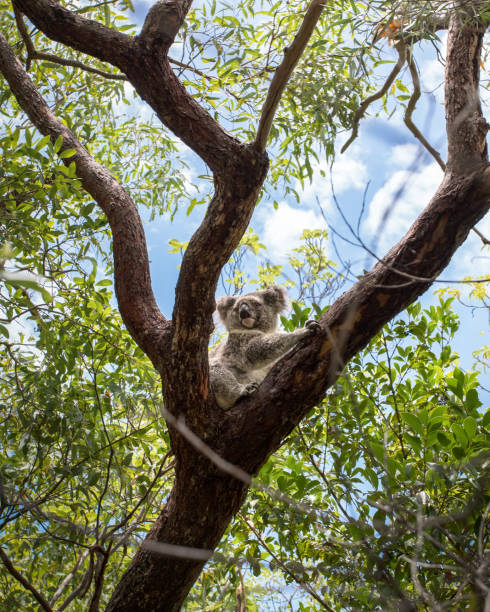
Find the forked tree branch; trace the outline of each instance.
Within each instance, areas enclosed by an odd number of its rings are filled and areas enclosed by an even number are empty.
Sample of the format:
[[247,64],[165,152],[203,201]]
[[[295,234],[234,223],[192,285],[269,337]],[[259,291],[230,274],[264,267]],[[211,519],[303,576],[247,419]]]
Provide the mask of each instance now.
[[[487,213],[490,207],[490,173],[485,144],[486,123],[481,113],[477,89],[481,44],[485,27],[475,23],[474,17],[464,16],[459,11],[452,15],[452,26],[449,33],[446,78],[452,81],[446,88],[447,127],[449,147],[454,153],[452,164],[448,166],[442,183],[429,204],[399,243],[357,283],[334,303],[321,319],[326,336],[310,338],[294,349],[270,372],[255,394],[231,410],[238,432],[236,440],[252,439],[260,422],[261,440],[248,448],[246,462],[242,446],[222,447],[222,453],[231,463],[237,463],[249,473],[254,473],[260,466],[261,447],[276,448],[307,412],[321,400],[326,390],[335,380],[346,362],[355,354],[390,320],[428,289],[432,280],[439,275],[475,224]],[[399,288],[400,281],[407,275],[413,279]],[[267,415],[262,413],[267,405]]]
[[[18,28],[26,47],[28,56],[26,64],[26,69],[28,69],[31,60],[36,60],[45,61],[56,64],[74,67],[100,76],[110,80],[128,80],[124,74],[112,73],[98,69],[92,66],[76,60],[67,59],[53,54],[37,51],[24,23],[22,14],[18,9],[14,7],[14,12]],[[190,65],[168,56],[169,63],[185,70],[188,70],[210,82],[218,82],[218,79],[208,75],[204,72]],[[231,91],[226,90],[227,93],[238,99],[240,98]],[[104,2],[100,4],[107,4],[112,3],[116,0],[109,0],[109,2]]]
[[107,217],[113,233],[115,276],[115,285],[119,308],[125,324],[136,341],[155,363],[160,362],[156,346],[163,350],[162,335],[169,326],[158,308],[152,291],[146,243],[141,220],[134,204],[130,197],[109,171],[93,159],[72,133],[52,112],[25,71],[4,37],[0,33],[0,69],[10,86],[18,102],[34,124],[43,135],[49,135],[53,143],[61,136],[63,140],[60,152],[73,150],[73,155],[63,160],[66,165],[75,164],[76,174],[80,179],[85,190],[97,201]]
[[313,0],[310,4],[300,27],[292,43],[284,51],[284,58],[277,68],[271,81],[266,99],[262,110],[254,143],[260,151],[265,151],[269,135],[275,114],[283,92],[289,80],[294,69],[301,57],[313,33],[315,27],[321,15],[326,4],[326,0]]

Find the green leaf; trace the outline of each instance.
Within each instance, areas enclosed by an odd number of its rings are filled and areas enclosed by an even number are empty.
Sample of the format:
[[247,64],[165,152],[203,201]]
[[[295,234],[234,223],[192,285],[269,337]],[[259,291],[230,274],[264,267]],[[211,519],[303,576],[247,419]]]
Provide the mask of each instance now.
[[469,390],[466,394],[465,403],[466,408],[471,411],[479,408],[482,404],[479,399],[477,390],[473,388]]
[[465,431],[469,441],[471,442],[473,437],[474,437],[477,429],[477,423],[475,419],[470,416],[465,419],[463,423],[464,431]]
[[457,423],[455,423],[451,425],[451,430],[453,433],[458,443],[463,447],[467,446],[468,442],[468,439],[466,434],[465,431],[462,426]]
[[412,429],[422,437],[424,433],[424,428],[422,424],[416,415],[412,413],[408,412],[402,412],[401,415],[402,418],[409,426]]
[[63,143],[63,139],[62,135],[59,135],[56,139],[54,144],[53,146],[55,153],[58,153],[59,152],[61,148]]
[[76,149],[72,148],[70,149],[66,149],[62,151],[59,155],[60,158],[63,159],[69,158],[75,155],[76,153]]

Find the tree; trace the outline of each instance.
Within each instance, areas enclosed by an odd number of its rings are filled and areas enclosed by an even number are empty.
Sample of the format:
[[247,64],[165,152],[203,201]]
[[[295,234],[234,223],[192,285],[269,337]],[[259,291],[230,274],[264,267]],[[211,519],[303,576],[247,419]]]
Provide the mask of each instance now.
[[[250,2],[239,6],[251,21],[242,28],[235,16],[217,14],[213,3],[208,27],[222,28],[229,39],[202,35],[202,15],[189,13],[191,1],[157,2],[149,11],[140,34],[135,37],[116,27],[118,14],[103,6],[65,8],[54,0],[15,0],[13,4],[18,33],[12,31],[13,15],[2,15],[2,25],[30,69],[35,61],[49,62],[66,98],[53,92],[42,71],[34,70],[32,81],[4,36],[0,37],[0,69],[18,104],[44,138],[34,142],[28,126],[19,149],[35,158],[43,174],[32,172],[32,192],[26,196],[24,179],[8,185],[7,217],[15,219],[29,203],[66,193],[71,206],[77,206],[82,189],[91,196],[83,202],[77,226],[64,227],[63,212],[48,204],[38,220],[47,231],[64,232],[71,240],[100,231],[105,214],[111,230],[117,305],[128,332],[161,377],[175,472],[174,484],[144,543],[114,591],[108,610],[178,610],[201,571],[206,558],[177,558],[154,554],[154,542],[213,551],[245,498],[251,477],[334,384],[344,367],[383,327],[429,287],[473,227],[488,209],[489,173],[485,139],[487,126],[481,112],[478,90],[481,44],[488,16],[483,2],[427,3],[401,3],[394,13],[389,2],[371,2],[368,7],[377,20],[369,36],[390,38],[400,57],[382,90],[359,102],[367,81],[355,73],[366,61],[377,62],[377,49],[368,44],[328,55],[330,50],[339,50],[346,17],[368,28],[369,20],[359,17],[356,3],[348,10],[339,2],[310,2],[303,17],[283,6],[274,7],[267,31],[271,45],[260,71],[252,48],[249,69],[222,50],[227,40],[244,46],[253,34],[253,21],[262,18]],[[265,149],[270,137],[279,153],[272,167],[272,177],[292,171],[302,158],[306,177],[312,173],[308,158],[314,154],[313,142],[319,138],[328,157],[333,154],[332,138],[338,125],[353,126],[353,136],[370,100],[384,96],[404,63],[409,65],[416,95],[417,76],[412,47],[441,28],[449,28],[446,64],[446,118],[448,154],[443,183],[404,238],[319,318],[323,332],[302,344],[277,365],[254,395],[225,413],[218,409],[209,390],[207,356],[217,280],[245,233],[267,174],[269,161]],[[98,106],[84,96],[85,88],[109,105],[112,80],[120,93],[122,79],[127,79],[168,130],[189,146],[212,172],[214,191],[201,225],[190,240],[182,259],[171,320],[162,315],[153,296],[144,231],[134,199],[117,178],[125,179],[124,148],[115,145],[106,130],[94,135],[92,118],[82,127],[88,110]],[[122,333],[127,351],[137,357],[141,379],[133,376],[136,396],[145,380],[151,380],[145,360],[111,318],[108,296],[99,290],[97,299],[78,304],[103,316],[115,338],[111,345],[104,336],[86,344],[95,388],[104,388],[124,364],[119,337]],[[257,129],[246,127],[239,138],[226,131],[207,108],[214,105],[213,89],[220,85],[241,88],[237,108],[248,105],[260,116]],[[297,96],[314,103],[317,89],[309,87],[312,66],[337,67],[333,87],[342,103],[332,104],[335,119],[321,107],[305,121]],[[185,40],[200,53],[207,44],[214,44],[217,79],[168,56],[175,40]],[[90,607],[96,610],[113,541],[98,532],[97,543],[89,549],[95,585]],[[172,69],[173,65],[198,75],[205,85],[192,96]],[[97,283],[95,266],[91,275],[78,262],[72,246],[74,280],[83,288]],[[38,376],[32,361],[30,391],[39,403],[53,401],[52,391],[34,383]],[[59,71],[59,64],[96,74],[75,91],[66,69]],[[115,460],[113,421],[105,432],[110,465]],[[23,305],[38,318],[41,338],[52,340],[34,303]],[[59,267],[43,271],[56,280],[64,259],[61,240],[57,241]],[[94,390],[101,417],[111,397]],[[149,452],[156,480],[166,467]],[[100,371],[106,352],[112,352],[113,368]],[[10,363],[26,369],[25,356],[10,355]],[[29,280],[10,278],[11,287],[29,288]],[[50,349],[53,360],[64,353],[63,341]],[[180,189],[168,181],[164,191],[177,198]],[[65,354],[65,372],[71,371],[76,355]],[[343,68],[346,59],[358,61],[347,77]],[[416,102],[412,96],[407,109],[407,124],[413,132],[410,105]],[[264,103],[265,79],[275,66]],[[257,68],[257,83],[243,80]],[[15,133],[3,142],[6,150],[19,135]],[[51,158],[58,154],[66,167],[55,166]],[[69,427],[63,419],[46,427]],[[22,16],[27,17],[36,30],[29,32]],[[281,99],[285,110],[273,122]],[[161,151],[171,155],[171,144],[163,144]],[[94,318],[90,331],[97,336],[99,330]],[[79,52],[95,59],[80,61]],[[48,102],[64,116],[59,120]],[[64,470],[73,469],[65,456]],[[85,18],[84,12],[106,22]],[[36,590],[39,603],[48,605]],[[106,168],[99,160],[109,157]],[[78,256],[88,256],[81,246]],[[61,384],[58,393],[69,393]],[[39,43],[48,51],[36,51]],[[94,200],[102,212],[95,212]]]

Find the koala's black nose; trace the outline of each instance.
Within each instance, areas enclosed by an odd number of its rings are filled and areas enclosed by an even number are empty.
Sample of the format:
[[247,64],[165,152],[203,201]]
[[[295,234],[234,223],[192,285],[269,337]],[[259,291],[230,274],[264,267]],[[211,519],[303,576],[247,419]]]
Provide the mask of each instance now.
[[240,319],[245,319],[250,317],[251,313],[249,308],[247,304],[241,304],[239,308],[239,315]]

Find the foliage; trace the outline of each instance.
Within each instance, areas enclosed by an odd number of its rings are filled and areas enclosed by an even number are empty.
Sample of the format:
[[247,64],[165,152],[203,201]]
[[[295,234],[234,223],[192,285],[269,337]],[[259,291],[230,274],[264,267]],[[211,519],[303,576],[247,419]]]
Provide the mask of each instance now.
[[[321,406],[314,410],[263,468],[237,520],[232,525],[215,563],[210,566],[189,598],[187,610],[233,610],[234,593],[244,573],[250,609],[291,609],[308,611],[325,609],[323,603],[335,609],[362,610],[399,610],[409,599],[417,609],[432,609],[438,601],[454,609],[481,609],[474,581],[485,576],[484,550],[488,543],[488,484],[490,411],[485,413],[478,394],[478,371],[463,371],[450,344],[460,325],[448,299],[441,299],[438,304],[422,310],[420,304],[411,305],[403,316],[386,326],[367,348],[352,360]],[[296,305],[290,322],[303,323],[310,313]],[[275,497],[263,484],[279,493]]]
[[[28,577],[50,600],[68,572],[73,572],[73,580],[80,588],[70,610],[86,610],[84,597],[97,556],[94,541],[109,543],[113,560],[108,570],[109,582],[117,580],[119,564],[134,544],[136,535],[156,516],[170,485],[161,475],[172,471],[168,450],[168,436],[160,415],[160,388],[154,370],[123,327],[112,293],[112,263],[107,222],[93,201],[87,200],[72,173],[56,160],[56,147],[29,128],[11,131],[7,122],[0,138],[3,179],[0,185],[0,211],[5,277],[0,286],[1,333],[0,444],[1,521],[2,543]],[[2,570],[1,608],[8,610],[37,610],[32,596]],[[72,589],[57,592],[64,601]]]

